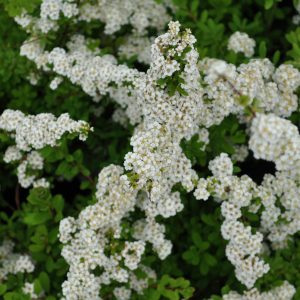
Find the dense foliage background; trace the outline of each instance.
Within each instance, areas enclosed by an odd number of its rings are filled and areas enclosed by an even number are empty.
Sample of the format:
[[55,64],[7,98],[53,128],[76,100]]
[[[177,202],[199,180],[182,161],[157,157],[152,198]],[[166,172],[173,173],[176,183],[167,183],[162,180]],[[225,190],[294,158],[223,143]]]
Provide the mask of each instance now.
[[[87,121],[95,128],[85,143],[72,139],[64,139],[60,147],[43,149],[42,154],[46,158],[45,172],[53,185],[52,190],[38,189],[25,190],[19,186],[13,165],[7,165],[1,159],[0,176],[1,191],[0,196],[0,241],[9,238],[15,242],[15,251],[19,253],[30,253],[37,266],[32,274],[9,275],[7,280],[0,282],[0,298],[7,300],[24,300],[30,298],[20,291],[26,279],[34,282],[36,292],[45,291],[40,299],[53,300],[60,298],[61,285],[65,278],[68,266],[60,255],[61,247],[57,237],[59,222],[65,216],[76,216],[83,208],[94,202],[95,183],[100,169],[113,163],[121,165],[125,154],[130,150],[129,140],[133,131],[130,125],[126,128],[112,121],[112,114],[117,105],[107,97],[99,104],[94,102],[78,87],[65,80],[54,92],[48,86],[54,75],[43,73],[36,86],[29,83],[28,76],[35,68],[34,64],[19,55],[21,45],[26,38],[26,34],[14,21],[12,17],[20,12],[23,7],[32,12],[39,4],[40,0],[0,0],[0,110],[7,108],[16,109],[32,114],[50,112],[57,116],[67,111],[73,119]],[[181,195],[185,209],[174,217],[162,221],[167,227],[167,235],[174,245],[172,255],[162,261],[151,255],[147,258],[147,264],[157,271],[159,281],[136,299],[152,300],[157,299],[204,299],[214,294],[213,299],[221,299],[221,295],[231,290],[243,291],[244,287],[235,277],[232,265],[227,260],[225,254],[226,241],[222,237],[220,231],[221,218],[219,206],[213,202],[209,204],[195,200],[193,195],[176,186]],[[227,50],[228,37],[235,31],[246,32],[257,41],[255,56],[270,58],[275,65],[288,61],[300,68],[300,29],[290,21],[296,12],[293,1],[257,0],[234,1],[230,0],[173,0],[176,10],[173,18],[180,21],[183,27],[190,28],[197,40],[196,45],[201,57],[209,56],[224,59],[235,64],[248,61],[244,56]],[[220,125],[209,128],[210,140],[206,152],[202,152],[197,137],[181,143],[186,155],[193,163],[194,169],[204,176],[208,174],[208,161],[223,152],[233,155],[235,146],[247,143],[247,137],[243,128],[233,116],[229,116]],[[272,270],[255,284],[261,290],[268,290],[287,280],[297,288],[295,299],[300,299],[300,240],[298,234],[286,249],[272,253],[266,259]],[[104,36],[101,32],[101,25],[92,23],[61,29],[56,36],[63,44],[66,36],[72,32],[81,32],[101,41],[99,45],[103,53],[114,53],[126,33],[126,26],[113,36]],[[256,160],[250,155],[245,162],[235,164],[235,174],[247,174],[255,181],[259,183],[265,173],[275,173],[274,164]],[[10,142],[5,133],[0,133],[0,151],[2,156]],[[136,61],[136,56],[128,60],[119,61],[146,71],[147,66]],[[300,115],[297,111],[290,119],[299,127]],[[45,42],[50,48],[55,37],[44,35]],[[102,299],[113,299],[109,287]],[[246,217],[255,225],[256,214],[250,214]],[[104,110],[100,115],[99,107]]]

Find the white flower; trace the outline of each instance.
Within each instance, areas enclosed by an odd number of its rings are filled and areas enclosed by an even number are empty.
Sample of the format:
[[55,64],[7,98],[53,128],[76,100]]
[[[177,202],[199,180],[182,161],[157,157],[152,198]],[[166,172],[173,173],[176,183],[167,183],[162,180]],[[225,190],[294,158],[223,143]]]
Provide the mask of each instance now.
[[228,49],[233,51],[237,53],[241,52],[247,57],[252,57],[254,53],[254,49],[256,44],[254,40],[249,37],[247,33],[239,32],[238,31],[236,32],[230,36],[228,43]]

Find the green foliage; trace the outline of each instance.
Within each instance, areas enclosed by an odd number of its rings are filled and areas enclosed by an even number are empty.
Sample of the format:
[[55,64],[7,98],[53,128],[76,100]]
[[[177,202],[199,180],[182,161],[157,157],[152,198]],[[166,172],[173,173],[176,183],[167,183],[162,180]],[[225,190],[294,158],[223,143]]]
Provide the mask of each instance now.
[[152,300],[167,299],[172,300],[189,299],[193,296],[194,288],[190,286],[190,282],[182,277],[178,278],[173,278],[168,275],[164,275],[158,282],[156,287],[148,289],[142,299]]
[[[69,267],[60,254],[62,247],[58,240],[58,228],[60,220],[67,216],[77,217],[80,210],[95,201],[93,195],[99,170],[110,164],[122,165],[124,156],[130,150],[129,139],[133,131],[131,126],[125,128],[110,119],[116,106],[107,95],[101,101],[102,113],[98,109],[100,104],[94,103],[80,88],[65,80],[55,92],[48,88],[54,74],[43,74],[35,87],[26,79],[32,70],[40,74],[33,64],[19,54],[20,46],[27,36],[11,18],[26,10],[34,13],[41,0],[0,0],[0,109],[10,108],[33,114],[48,112],[58,115],[67,111],[73,119],[87,120],[95,129],[85,144],[66,135],[57,147],[45,147],[40,151],[45,161],[44,172],[51,184],[50,189],[33,188],[28,191],[20,188],[12,167],[1,161],[0,175],[1,181],[0,206],[0,241],[7,237],[14,240],[16,252],[29,253],[35,261],[36,269],[32,274],[10,274],[6,280],[0,283],[0,300],[30,300],[21,290],[25,282],[32,282],[36,293],[44,292],[43,300],[55,300],[60,298],[62,284]],[[209,204],[196,200],[180,186],[175,186],[173,191],[179,191],[185,208],[177,216],[162,221],[166,226],[166,235],[174,244],[171,256],[162,262],[152,255],[146,257],[144,263],[156,270],[159,280],[150,284],[144,295],[134,295],[133,300],[157,300],[204,299],[214,294],[212,299],[220,300],[222,295],[233,289],[242,292],[245,288],[235,279],[233,267],[227,260],[224,249],[226,244],[220,233],[221,216],[219,206],[210,200]],[[177,8],[172,18],[181,22],[183,28],[190,28],[197,40],[196,46],[201,58],[208,56],[225,59],[234,64],[247,62],[247,58],[227,50],[227,42],[230,35],[236,31],[246,32],[257,41],[255,57],[269,57],[275,65],[287,60],[300,69],[300,29],[288,22],[297,13],[289,1],[267,0],[247,0],[243,1],[223,0],[172,0]],[[196,134],[189,140],[182,140],[181,147],[200,177],[210,175],[207,165],[211,159],[223,152],[234,154],[236,146],[248,143],[245,129],[234,116],[228,116],[222,123],[209,129],[209,143],[203,152],[203,143]],[[272,270],[255,284],[260,290],[267,290],[286,280],[297,287],[296,299],[300,299],[300,245],[299,236],[283,250],[271,253],[267,259]],[[101,54],[117,52],[118,46],[126,41],[127,26],[111,37],[101,34],[104,25],[91,22],[87,24],[80,24],[80,29],[72,24],[56,33],[41,37],[46,47],[51,48],[57,38],[64,47],[67,35],[75,31],[90,36],[89,49],[101,48]],[[156,82],[171,95],[178,93],[182,96],[188,96],[182,86],[184,82],[179,71],[172,75]],[[250,118],[258,109],[258,103],[249,103],[249,99],[241,97],[238,101],[243,104]],[[123,57],[118,61],[145,71],[146,66],[137,63],[135,56],[128,60]],[[258,228],[257,216],[246,211],[242,213],[246,222]],[[0,133],[1,154],[11,142],[7,136]],[[235,168],[236,173],[248,173],[245,165],[236,163]],[[291,120],[300,128],[300,113],[292,114]],[[122,238],[126,239],[130,229],[128,224],[123,223]],[[104,293],[107,299],[113,299],[112,290],[108,288]],[[130,179],[134,184],[138,178],[132,173]],[[141,216],[139,211],[132,217]],[[247,163],[251,164],[251,156]],[[184,65],[182,60],[181,71]]]
[[273,5],[275,5],[276,2],[279,2],[283,0],[274,0],[276,1],[272,0],[265,0],[264,6],[266,10],[270,9]]
[[300,299],[300,275],[299,270],[300,254],[300,250],[299,235],[297,235],[294,241],[291,241],[286,249],[283,249],[278,251],[269,257],[266,257],[266,260],[270,265],[271,270],[261,279],[257,283],[257,287],[262,289],[266,289],[269,285],[276,286],[281,285],[284,280],[287,280],[294,283],[296,288],[296,293],[293,299]]
[[[254,37],[258,44],[264,42],[266,46],[266,57],[272,57],[277,50],[285,50],[289,47],[286,40],[282,38],[282,25],[288,33],[291,27],[287,27],[286,19],[291,19],[295,14],[295,10],[289,1],[265,0],[261,1],[247,0],[243,1],[221,0],[194,1],[192,0],[172,0],[178,8],[176,18],[187,27],[191,29],[197,40],[197,47],[202,57],[206,56],[230,59],[231,53],[227,51],[226,46],[229,35],[237,31],[245,32]],[[245,58],[239,57],[237,62],[242,62]]]
[[210,142],[208,148],[208,152],[212,152],[213,156],[216,156],[223,152],[230,154],[234,154],[234,146],[246,143],[246,135],[244,130],[239,123],[235,117],[231,117],[224,119],[220,125],[212,126],[209,131],[210,131]]
[[300,66],[300,28],[298,27],[297,29],[286,34],[286,38],[291,45],[292,49],[290,49],[287,53],[292,60],[291,63],[298,67]]
[[182,140],[181,146],[186,156],[190,159],[193,164],[197,163],[202,166],[205,166],[206,162],[207,162],[206,157],[206,152],[201,150],[204,145],[204,143],[203,142],[199,140],[199,136],[198,135],[194,135],[189,141],[185,140]]
[[23,10],[28,11],[26,12],[32,13],[38,6],[42,1],[40,0],[33,0],[27,1],[29,0],[1,0],[0,3],[2,3],[4,6],[9,15],[13,17],[21,14]]

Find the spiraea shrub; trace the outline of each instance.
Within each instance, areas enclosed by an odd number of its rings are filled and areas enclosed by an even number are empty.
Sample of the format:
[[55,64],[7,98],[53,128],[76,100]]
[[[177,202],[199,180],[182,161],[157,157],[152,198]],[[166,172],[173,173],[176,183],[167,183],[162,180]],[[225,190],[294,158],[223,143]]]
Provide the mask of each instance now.
[[299,109],[300,65],[300,1],[278,0],[41,0],[0,0],[0,289],[0,298],[6,300],[202,300],[285,300],[300,299],[300,115]]

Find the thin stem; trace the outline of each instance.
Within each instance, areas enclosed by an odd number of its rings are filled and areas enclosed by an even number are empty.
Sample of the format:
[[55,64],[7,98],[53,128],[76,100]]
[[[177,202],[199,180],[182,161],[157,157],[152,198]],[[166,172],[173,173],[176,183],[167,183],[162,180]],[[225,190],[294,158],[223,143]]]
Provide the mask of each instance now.
[[20,209],[20,186],[18,182],[15,188],[15,202],[17,209]]

